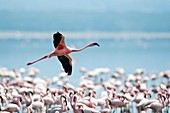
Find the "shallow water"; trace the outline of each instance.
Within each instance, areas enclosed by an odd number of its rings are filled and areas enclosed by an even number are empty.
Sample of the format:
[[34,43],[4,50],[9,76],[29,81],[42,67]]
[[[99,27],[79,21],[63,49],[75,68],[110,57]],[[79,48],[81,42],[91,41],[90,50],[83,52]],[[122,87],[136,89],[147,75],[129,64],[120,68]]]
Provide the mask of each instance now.
[[[166,70],[170,68],[170,64],[169,60],[170,56],[170,39],[165,38],[145,39],[147,38],[135,39],[114,39],[108,38],[106,39],[67,39],[66,42],[68,46],[75,47],[79,48],[91,42],[98,42],[100,45],[100,47],[89,48],[79,53],[72,53],[71,56],[73,59],[73,71],[72,75],[68,79],[72,85],[77,86],[80,84],[80,79],[83,74],[78,71],[82,67],[87,67],[90,71],[96,69],[94,68],[106,67],[110,68],[113,73],[117,67],[123,67],[125,70],[125,75],[132,73],[138,68],[143,68],[146,70],[144,76],[149,74],[158,73],[162,71]],[[22,67],[27,69],[31,67],[35,67],[40,70],[39,77],[49,77],[51,78],[58,75],[62,68],[60,63],[57,58],[53,58],[39,62],[31,66],[26,66],[27,62],[32,61],[45,55],[49,53],[53,50],[52,39],[0,39],[0,67],[6,67],[10,70],[14,69],[14,68],[18,69]],[[101,77],[105,80],[109,79],[111,74],[107,75],[103,74],[99,78],[95,79],[99,82]],[[156,81],[148,84],[148,86],[155,84],[159,85],[160,81],[164,81],[165,83],[165,79],[160,79]],[[102,89],[97,90],[97,96],[99,96],[102,90],[104,89],[100,88]],[[133,105],[133,110],[131,109],[132,112],[136,112],[135,105]],[[120,112],[120,109],[117,109],[116,112]],[[124,77],[122,77],[123,82]],[[155,98],[155,96],[152,97]]]
[[[79,53],[72,53],[71,56],[73,59],[73,72],[69,79],[73,80],[74,78],[75,82],[71,81],[75,86],[78,81],[81,75],[79,71],[80,67],[86,67],[90,70],[100,67],[107,67],[114,71],[117,67],[121,67],[125,68],[125,73],[132,73],[138,68],[143,68],[150,73],[158,73],[162,71],[166,70],[170,68],[170,64],[169,60],[170,56],[170,39],[163,38],[147,39],[143,38],[139,39],[115,39],[107,38],[105,39],[67,39],[66,42],[68,46],[79,48],[91,42],[98,42],[100,45],[100,47],[89,48]],[[35,67],[41,70],[39,76],[43,77],[46,76],[51,77],[56,76],[60,72],[62,68],[60,63],[57,58],[53,58],[39,62],[31,66],[26,66],[26,62],[32,61],[45,55],[49,53],[53,50],[52,39],[0,39],[0,66],[9,68],[10,69],[16,68],[18,69],[22,67],[26,68]]]

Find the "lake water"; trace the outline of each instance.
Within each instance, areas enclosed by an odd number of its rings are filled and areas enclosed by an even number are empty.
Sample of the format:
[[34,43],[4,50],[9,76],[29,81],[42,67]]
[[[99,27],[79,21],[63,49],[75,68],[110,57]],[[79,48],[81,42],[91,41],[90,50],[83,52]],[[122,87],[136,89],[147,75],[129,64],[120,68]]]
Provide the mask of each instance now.
[[[107,38],[103,39],[99,38],[91,39],[85,39],[80,37],[79,39],[74,39],[66,38],[66,44],[69,46],[79,48],[91,42],[98,42],[100,45],[100,47],[89,48],[81,52],[77,53],[73,53],[70,55],[73,59],[73,74],[69,77],[71,80],[70,82],[76,86],[81,76],[79,70],[81,67],[85,67],[91,70],[102,67],[107,67],[114,71],[118,67],[123,67],[127,74],[133,73],[137,68],[143,68],[150,74],[154,73],[158,73],[165,70],[170,69],[170,64],[169,60],[170,56],[170,39],[162,37],[163,38],[154,38],[150,39],[146,38],[136,38],[138,39],[132,38],[126,39],[120,38],[122,39]],[[37,63],[31,66],[26,66],[27,62],[35,60],[49,53],[54,49],[52,43],[52,38],[46,39],[38,39],[28,38],[26,39],[22,38],[18,39],[16,38],[12,39],[0,39],[0,67],[6,67],[9,69],[14,69],[14,68],[18,69],[22,67],[27,68],[34,67],[39,68],[40,72],[38,76],[43,77],[47,77],[45,76],[52,77],[58,75],[62,68],[60,63],[57,58],[54,57]]]

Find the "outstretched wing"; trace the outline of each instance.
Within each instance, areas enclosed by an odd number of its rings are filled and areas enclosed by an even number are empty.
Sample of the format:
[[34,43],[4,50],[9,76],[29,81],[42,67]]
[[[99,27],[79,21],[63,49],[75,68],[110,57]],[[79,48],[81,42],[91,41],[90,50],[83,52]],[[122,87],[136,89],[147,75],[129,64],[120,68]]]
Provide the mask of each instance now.
[[72,71],[72,60],[70,56],[68,55],[64,55],[62,56],[58,56],[58,58],[61,63],[63,67],[65,72],[69,75],[71,75]]
[[55,48],[57,48],[60,43],[62,43],[65,47],[65,43],[64,38],[65,38],[61,33],[57,32],[58,33],[53,34],[53,43]]
[[[71,63],[72,59],[68,56],[70,55],[64,55],[62,56],[58,56],[58,58],[61,63],[63,67],[65,72],[69,74],[67,75],[71,75],[72,71],[72,64]],[[53,35],[53,43],[55,48],[59,49],[59,46],[57,45],[62,44],[65,46],[65,40],[64,42],[65,37],[60,33],[58,32],[54,34]]]

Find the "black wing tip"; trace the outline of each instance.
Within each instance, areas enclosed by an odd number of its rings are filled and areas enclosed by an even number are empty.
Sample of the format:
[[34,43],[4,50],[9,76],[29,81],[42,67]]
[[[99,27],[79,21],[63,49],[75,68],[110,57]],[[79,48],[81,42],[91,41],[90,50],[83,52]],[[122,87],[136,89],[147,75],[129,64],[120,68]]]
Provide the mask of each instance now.
[[62,38],[62,34],[58,32],[54,34],[53,35],[53,42],[55,49],[57,47],[60,42]]
[[72,66],[69,61],[69,59],[65,56],[58,56],[58,58],[62,65],[65,72],[65,74],[66,72],[69,77],[72,73]]
[[55,34],[61,34],[58,30]]
[[69,71],[67,74],[69,77],[72,73],[72,71]]
[[61,33],[57,31],[57,32],[53,34],[53,37],[57,36],[61,36],[62,34]]
[[66,70],[65,71],[69,77],[72,73],[72,66],[68,66],[70,67]]

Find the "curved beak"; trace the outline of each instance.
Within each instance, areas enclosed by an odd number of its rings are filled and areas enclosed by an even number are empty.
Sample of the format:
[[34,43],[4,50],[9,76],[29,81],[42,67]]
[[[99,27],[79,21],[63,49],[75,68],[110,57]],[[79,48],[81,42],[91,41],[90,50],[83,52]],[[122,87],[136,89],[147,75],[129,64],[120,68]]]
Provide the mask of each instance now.
[[94,43],[92,44],[100,47],[101,46],[97,43]]

